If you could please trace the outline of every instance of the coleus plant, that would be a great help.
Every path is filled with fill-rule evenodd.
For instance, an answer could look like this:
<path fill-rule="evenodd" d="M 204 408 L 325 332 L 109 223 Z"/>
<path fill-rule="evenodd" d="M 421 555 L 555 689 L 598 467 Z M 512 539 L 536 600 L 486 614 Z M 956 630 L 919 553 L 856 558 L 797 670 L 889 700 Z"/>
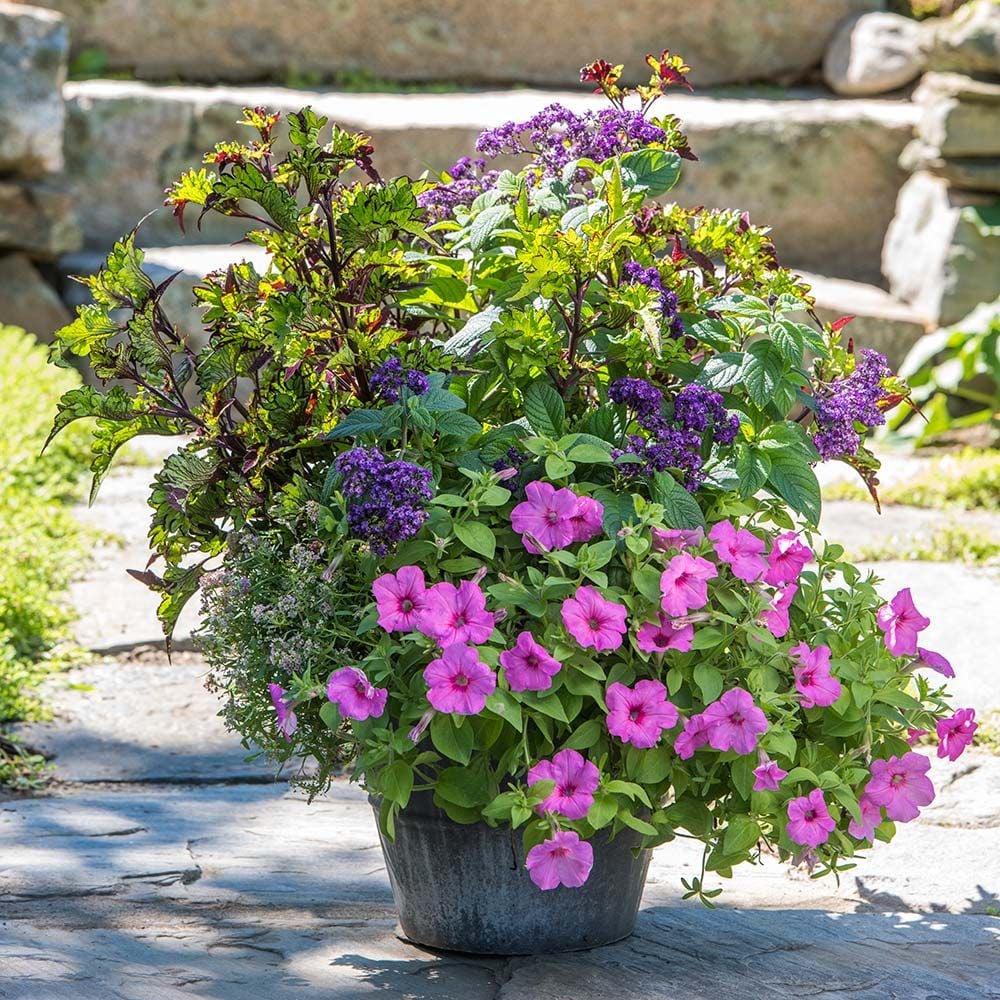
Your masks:
<path fill-rule="evenodd" d="M 221 146 L 169 191 L 168 204 L 244 218 L 270 259 L 263 274 L 247 262 L 208 276 L 198 290 L 208 338 L 199 349 L 175 334 L 130 234 L 90 284 L 96 301 L 58 336 L 64 350 L 90 357 L 98 374 L 133 386 L 76 390 L 63 398 L 55 430 L 81 416 L 96 416 L 95 485 L 121 443 L 140 433 L 190 435 L 155 478 L 151 543 L 166 568 L 137 574 L 162 594 L 161 616 L 168 631 L 185 599 L 204 585 L 203 643 L 232 728 L 276 759 L 308 761 L 297 778 L 315 793 L 343 761 L 381 802 L 381 822 L 389 837 L 413 794 L 428 794 L 454 822 L 504 823 L 522 831 L 527 869 L 540 889 L 583 884 L 592 866 L 591 839 L 631 829 L 650 847 L 683 834 L 705 843 L 703 871 L 685 890 L 709 902 L 704 876 L 774 852 L 833 873 L 932 800 L 927 757 L 912 746 L 936 730 L 939 755 L 956 759 L 976 730 L 972 709 L 955 712 L 927 672 L 952 675 L 945 658 L 917 643 L 928 623 L 905 590 L 886 604 L 874 584 L 816 533 L 822 504 L 814 463 L 837 458 L 857 467 L 875 494 L 877 464 L 861 440 L 907 392 L 879 355 L 843 346 L 839 327 L 810 323 L 808 290 L 779 263 L 768 233 L 738 212 L 687 210 L 664 199 L 691 153 L 676 119 L 649 117 L 652 102 L 688 72 L 680 59 L 663 52 L 643 87 L 620 88 L 621 68 L 595 62 L 582 73 L 610 98 L 610 107 L 578 115 L 556 105 L 480 136 L 481 162 L 464 159 L 437 181 L 379 178 L 368 137 L 332 130 L 308 108 L 289 118 L 290 153 L 276 157 L 274 114 L 246 112 L 258 140 Z M 521 155 L 521 170 L 489 170 L 488 156 Z"/>

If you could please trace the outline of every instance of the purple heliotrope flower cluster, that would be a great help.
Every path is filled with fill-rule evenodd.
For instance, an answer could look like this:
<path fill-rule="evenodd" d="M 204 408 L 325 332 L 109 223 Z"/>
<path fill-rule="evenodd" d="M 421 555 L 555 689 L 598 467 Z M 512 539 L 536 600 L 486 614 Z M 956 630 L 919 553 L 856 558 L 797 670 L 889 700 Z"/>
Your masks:
<path fill-rule="evenodd" d="M 335 465 L 342 478 L 342 491 L 348 502 L 347 512 L 348 524 L 352 536 L 367 541 L 373 553 L 380 556 L 387 554 L 395 545 L 416 535 L 427 518 L 426 506 L 433 496 L 431 471 L 406 461 L 390 461 L 376 448 L 355 448 L 338 456 Z"/>
<path fill-rule="evenodd" d="M 430 218 L 436 222 L 451 217 L 458 206 L 469 206 L 480 195 L 494 186 L 499 173 L 495 170 L 486 170 L 486 160 L 481 158 L 475 159 L 466 156 L 459 159 L 448 171 L 451 180 L 421 193 L 417 197 L 418 204 L 425 209 Z"/>
<path fill-rule="evenodd" d="M 677 469 L 684 473 L 684 487 L 693 493 L 703 483 L 702 464 L 702 446 L 706 432 L 711 431 L 712 440 L 721 445 L 732 445 L 739 428 L 739 417 L 725 410 L 722 398 L 718 393 L 695 384 L 685 386 L 674 399 L 672 416 L 663 415 L 663 396 L 660 390 L 645 380 L 636 378 L 622 378 L 609 386 L 609 398 L 614 402 L 629 407 L 645 434 L 629 436 L 630 449 L 640 460 L 636 462 L 626 462 L 619 466 L 624 472 L 637 475 Z M 625 452 L 618 450 L 613 456 L 618 459 Z"/>
<path fill-rule="evenodd" d="M 424 373 L 413 369 L 404 369 L 399 358 L 391 358 L 378 367 L 370 376 L 369 383 L 373 398 L 380 401 L 392 403 L 397 402 L 404 386 L 415 395 L 422 395 L 427 392 L 429 385 L 427 377 Z"/>
<path fill-rule="evenodd" d="M 685 329 L 678 312 L 679 308 L 678 299 L 676 293 L 664 287 L 659 270 L 654 265 L 644 269 L 637 261 L 629 261 L 624 264 L 622 272 L 626 283 L 633 284 L 641 284 L 660 293 L 660 308 L 665 321 L 669 324 L 671 335 L 676 338 L 684 335 Z"/>
<path fill-rule="evenodd" d="M 885 417 L 878 404 L 890 396 L 881 383 L 893 374 L 884 356 L 873 350 L 864 349 L 859 353 L 855 370 L 848 376 L 831 384 L 825 392 L 818 394 L 815 413 L 817 427 L 813 441 L 823 460 L 856 454 L 861 442 L 861 436 L 856 429 L 857 422 L 869 428 L 885 424 Z"/>
<path fill-rule="evenodd" d="M 541 176 L 558 176 L 567 164 L 577 159 L 588 158 L 600 163 L 612 157 L 665 140 L 665 131 L 647 120 L 640 112 L 611 108 L 577 114 L 559 103 L 553 103 L 527 120 L 519 122 L 510 121 L 496 128 L 484 131 L 477 140 L 476 150 L 488 156 L 531 154 Z"/>

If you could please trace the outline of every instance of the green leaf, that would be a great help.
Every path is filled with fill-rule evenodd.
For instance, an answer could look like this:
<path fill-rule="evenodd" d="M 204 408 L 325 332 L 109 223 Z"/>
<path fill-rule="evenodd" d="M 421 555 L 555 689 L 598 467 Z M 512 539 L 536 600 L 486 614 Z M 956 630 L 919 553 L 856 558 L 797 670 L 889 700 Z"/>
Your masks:
<path fill-rule="evenodd" d="M 486 208 L 476 216 L 469 229 L 469 244 L 472 250 L 477 251 L 483 247 L 497 229 L 509 220 L 513 219 L 513 212 L 510 206 L 503 204 Z"/>
<path fill-rule="evenodd" d="M 739 855 L 749 850 L 758 842 L 761 832 L 757 822 L 747 815 L 738 814 L 731 817 L 727 825 L 722 845 L 723 853 L 727 856 Z"/>
<path fill-rule="evenodd" d="M 743 353 L 727 352 L 712 356 L 706 362 L 698 378 L 699 383 L 717 391 L 725 390 L 737 384 L 742 378 L 746 357 Z"/>
<path fill-rule="evenodd" d="M 654 500 L 664 506 L 664 520 L 669 527 L 680 529 L 692 529 L 706 526 L 704 515 L 699 505 L 692 495 L 668 473 L 657 473 L 654 477 L 652 490 Z"/>
<path fill-rule="evenodd" d="M 806 517 L 812 526 L 818 525 L 820 519 L 822 501 L 820 485 L 812 468 L 801 456 L 791 451 L 774 450 L 769 452 L 771 467 L 768 479 L 778 496 L 786 502 L 792 509 Z"/>
<path fill-rule="evenodd" d="M 650 823 L 634 815 L 627 811 L 620 813 L 622 822 L 627 826 L 636 831 L 646 836 L 656 837 L 659 836 L 659 831 Z"/>
<path fill-rule="evenodd" d="M 661 783 L 669 776 L 675 759 L 672 750 L 665 745 L 661 745 L 650 749 L 635 751 L 635 764 L 632 764 L 630 751 L 630 764 L 629 773 L 636 781 L 644 785 L 653 785 Z"/>
<path fill-rule="evenodd" d="M 585 818 L 594 830 L 601 829 L 609 824 L 615 817 L 618 811 L 618 801 L 613 795 L 603 794 L 597 794 Z"/>
<path fill-rule="evenodd" d="M 612 460 L 608 449 L 589 443 L 581 443 L 570 449 L 567 456 L 571 461 L 586 464 L 611 464 Z"/>
<path fill-rule="evenodd" d="M 469 358 L 476 356 L 493 341 L 492 330 L 498 323 L 502 310 L 499 305 L 491 305 L 470 317 L 463 327 L 444 343 L 441 348 L 444 353 Z"/>
<path fill-rule="evenodd" d="M 579 751 L 588 749 L 595 745 L 604 734 L 605 728 L 603 722 L 591 719 L 576 727 L 570 737 L 563 742 L 562 747 Z"/>
<path fill-rule="evenodd" d="M 749 396 L 757 406 L 763 409 L 771 402 L 783 375 L 785 362 L 778 347 L 770 341 L 758 341 L 749 348 L 743 367 L 742 380 Z"/>
<path fill-rule="evenodd" d="M 329 729 L 336 731 L 341 726 L 341 716 L 338 705 L 328 701 L 322 705 L 319 713 L 321 719 Z"/>
<path fill-rule="evenodd" d="M 771 467 L 771 461 L 767 454 L 759 451 L 751 445 L 741 443 L 737 446 L 736 457 L 736 472 L 740 483 L 739 490 L 741 497 L 750 498 L 766 484 Z"/>
<path fill-rule="evenodd" d="M 383 795 L 397 803 L 401 808 L 405 808 L 409 801 L 413 786 L 414 780 L 413 770 L 409 764 L 402 760 L 397 760 L 382 771 L 379 783 Z"/>
<path fill-rule="evenodd" d="M 559 393 L 550 385 L 545 382 L 533 382 L 525 393 L 524 402 L 525 415 L 532 429 L 537 434 L 555 439 L 562 435 L 565 422 L 565 406 Z"/>
<path fill-rule="evenodd" d="M 489 559 L 494 557 L 496 549 L 496 539 L 492 530 L 486 525 L 480 522 L 472 521 L 454 523 L 454 533 L 462 543 L 472 551 Z"/>
<path fill-rule="evenodd" d="M 338 438 L 373 433 L 377 434 L 383 430 L 386 424 L 385 411 L 379 410 L 358 409 L 351 412 L 330 431 L 325 435 L 329 438 Z"/>
<path fill-rule="evenodd" d="M 450 767 L 439 773 L 435 787 L 436 795 L 450 803 L 465 808 L 473 808 L 486 801 L 486 790 L 483 780 L 477 771 L 464 767 Z"/>
<path fill-rule="evenodd" d="M 647 197 L 655 199 L 669 191 L 677 182 L 680 175 L 681 161 L 678 154 L 657 148 L 650 147 L 623 154 L 619 160 L 621 165 L 623 181 L 634 191 L 644 191 Z"/>
<path fill-rule="evenodd" d="M 430 729 L 431 740 L 436 749 L 445 756 L 462 764 L 468 764 L 471 759 L 474 742 L 474 734 L 470 725 L 456 727 L 454 722 L 450 715 L 438 713 L 434 716 L 431 722 Z"/>
<path fill-rule="evenodd" d="M 519 702 L 508 692 L 498 688 L 487 699 L 486 708 L 513 726 L 518 732 L 522 731 L 523 726 L 522 711 Z"/>
<path fill-rule="evenodd" d="M 721 694 L 724 684 L 723 674 L 716 667 L 703 663 L 698 663 L 694 670 L 694 678 L 702 694 L 705 703 L 714 702 Z"/>

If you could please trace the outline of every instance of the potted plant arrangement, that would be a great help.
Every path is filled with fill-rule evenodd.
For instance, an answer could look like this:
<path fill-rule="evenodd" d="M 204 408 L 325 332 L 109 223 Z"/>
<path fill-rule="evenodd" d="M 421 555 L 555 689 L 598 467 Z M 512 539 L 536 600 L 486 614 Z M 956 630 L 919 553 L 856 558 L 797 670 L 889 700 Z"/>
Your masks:
<path fill-rule="evenodd" d="M 195 294 L 204 310 L 205 343 L 196 347 L 176 333 L 130 233 L 88 282 L 94 299 L 57 338 L 63 354 L 84 356 L 110 388 L 75 388 L 62 398 L 53 433 L 80 417 L 93 417 L 95 489 L 120 446 L 138 434 L 185 435 L 152 482 L 150 544 L 163 565 L 133 574 L 161 594 L 160 614 L 168 635 L 183 604 L 200 589 L 204 604 L 202 641 L 227 722 L 252 749 L 300 766 L 293 779 L 315 795 L 346 765 L 372 798 L 404 933 L 418 943 L 472 952 L 517 953 L 594 946 L 631 932 L 651 848 L 683 836 L 704 842 L 702 871 L 683 890 L 709 904 L 737 865 L 770 855 L 835 874 L 934 799 L 922 740 L 954 760 L 973 739 L 974 711 L 951 709 L 936 675 L 953 675 L 945 658 L 921 645 L 928 622 L 905 589 L 886 603 L 864 574 L 816 534 L 822 501 L 813 465 L 832 458 L 854 465 L 876 498 L 877 464 L 862 439 L 907 392 L 877 353 L 842 344 L 840 325 L 811 322 L 809 290 L 779 263 L 769 233 L 738 212 L 684 209 L 665 198 L 691 153 L 675 118 L 651 116 L 650 105 L 689 71 L 679 58 L 663 52 L 644 86 L 621 88 L 621 68 L 599 60 L 581 72 L 610 98 L 607 108 L 578 115 L 558 105 L 482 134 L 478 152 L 439 179 L 380 178 L 369 138 L 331 127 L 308 108 L 287 117 L 287 146 L 279 143 L 277 114 L 246 110 L 254 141 L 221 145 L 167 192 L 178 218 L 211 212 L 248 220 L 248 239 L 270 255 L 263 273 L 244 262 L 207 276 Z M 499 154 L 521 156 L 519 171 L 489 169 Z"/>

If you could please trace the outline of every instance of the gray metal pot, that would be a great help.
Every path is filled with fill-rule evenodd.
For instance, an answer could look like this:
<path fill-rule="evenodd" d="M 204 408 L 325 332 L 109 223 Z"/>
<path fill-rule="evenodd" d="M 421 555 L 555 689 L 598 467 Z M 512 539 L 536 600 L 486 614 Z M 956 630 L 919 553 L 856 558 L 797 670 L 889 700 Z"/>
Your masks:
<path fill-rule="evenodd" d="M 396 821 L 394 842 L 379 832 L 403 935 L 414 943 L 444 950 L 476 954 L 521 955 L 586 949 L 618 941 L 633 932 L 651 851 L 634 852 L 642 838 L 628 829 L 609 842 L 603 831 L 593 838 L 594 866 L 585 886 L 539 891 L 524 868 L 520 835 L 481 823 L 466 825 L 455 823 L 433 804 L 431 793 L 416 793 Z M 377 819 L 379 801 L 370 797 Z"/>

